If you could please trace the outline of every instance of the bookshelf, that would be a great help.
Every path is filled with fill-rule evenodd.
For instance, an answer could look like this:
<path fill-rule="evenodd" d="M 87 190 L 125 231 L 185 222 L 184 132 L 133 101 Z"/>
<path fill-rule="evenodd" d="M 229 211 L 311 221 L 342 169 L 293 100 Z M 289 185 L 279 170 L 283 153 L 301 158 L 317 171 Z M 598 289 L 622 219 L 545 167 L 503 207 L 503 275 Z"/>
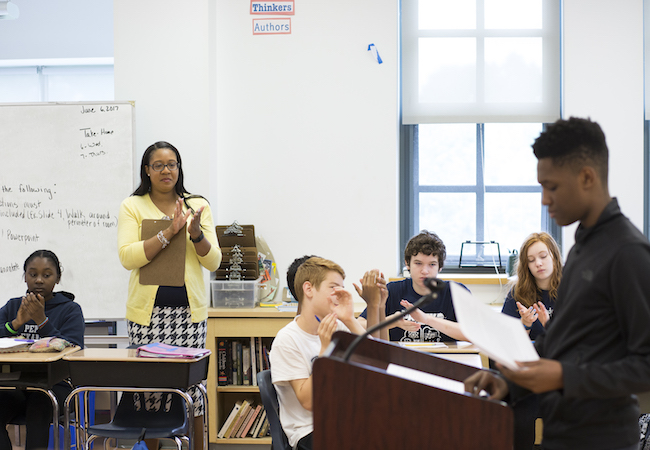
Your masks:
<path fill-rule="evenodd" d="M 230 339 L 255 337 L 266 338 L 274 338 L 277 332 L 294 318 L 296 312 L 279 312 L 275 308 L 258 307 L 237 309 L 229 308 L 209 308 L 208 313 L 206 347 L 212 351 L 211 363 L 208 372 L 207 388 L 208 394 L 208 403 L 209 437 L 211 444 L 229 444 L 264 445 L 268 447 L 271 443 L 271 438 L 241 438 L 221 439 L 217 438 L 219 429 L 237 401 L 252 399 L 261 404 L 259 393 L 257 386 L 218 386 L 217 373 L 218 341 L 221 337 Z"/>

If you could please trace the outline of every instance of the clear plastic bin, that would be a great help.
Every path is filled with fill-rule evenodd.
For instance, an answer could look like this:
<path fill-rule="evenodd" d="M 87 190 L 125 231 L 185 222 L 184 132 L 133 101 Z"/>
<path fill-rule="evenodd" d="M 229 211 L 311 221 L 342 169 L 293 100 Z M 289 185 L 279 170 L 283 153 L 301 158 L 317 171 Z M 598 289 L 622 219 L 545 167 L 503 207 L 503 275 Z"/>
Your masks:
<path fill-rule="evenodd" d="M 216 308 L 220 307 L 235 308 L 253 308 L 259 304 L 259 280 L 245 281 L 211 280 L 211 294 L 212 292 L 211 306 Z"/>

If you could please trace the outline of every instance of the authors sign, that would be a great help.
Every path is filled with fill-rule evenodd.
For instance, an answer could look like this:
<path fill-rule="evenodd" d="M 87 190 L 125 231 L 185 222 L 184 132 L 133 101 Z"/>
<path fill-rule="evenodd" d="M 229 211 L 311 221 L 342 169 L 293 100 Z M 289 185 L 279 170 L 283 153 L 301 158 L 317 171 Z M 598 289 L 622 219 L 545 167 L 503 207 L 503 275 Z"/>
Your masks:
<path fill-rule="evenodd" d="M 281 34 L 291 34 L 291 18 L 270 18 L 268 19 L 253 19 L 253 34 L 256 35 Z"/>

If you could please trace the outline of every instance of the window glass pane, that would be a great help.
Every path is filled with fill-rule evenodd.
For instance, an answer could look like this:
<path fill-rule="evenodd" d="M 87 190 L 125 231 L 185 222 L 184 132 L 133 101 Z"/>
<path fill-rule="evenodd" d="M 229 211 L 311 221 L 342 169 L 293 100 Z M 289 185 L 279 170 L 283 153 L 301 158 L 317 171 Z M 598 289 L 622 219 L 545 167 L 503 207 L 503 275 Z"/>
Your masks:
<path fill-rule="evenodd" d="M 490 29 L 542 29 L 542 0 L 485 0 L 484 8 L 485 20 L 485 28 Z"/>
<path fill-rule="evenodd" d="M 519 249 L 523 241 L 530 233 L 541 231 L 541 193 L 487 193 L 485 197 L 485 216 L 486 220 L 485 229 L 485 240 L 494 240 L 500 243 L 502 258 L 508 250 Z"/>
<path fill-rule="evenodd" d="M 40 91 L 38 74 L 34 73 L 28 74 L 0 74 L 0 102 L 40 102 Z"/>
<path fill-rule="evenodd" d="M 542 38 L 485 38 L 485 98 L 487 102 L 542 102 Z"/>
<path fill-rule="evenodd" d="M 114 78 L 112 73 L 64 74 L 51 74 L 47 75 L 48 94 L 48 101 L 112 101 L 114 98 Z"/>
<path fill-rule="evenodd" d="M 476 124 L 430 124 L 418 126 L 419 150 L 419 185 L 476 185 L 476 158 L 477 154 L 476 133 Z"/>
<path fill-rule="evenodd" d="M 474 102 L 476 97 L 476 38 L 420 38 L 418 52 L 419 102 Z"/>
<path fill-rule="evenodd" d="M 419 197 L 420 215 L 417 230 L 426 229 L 439 235 L 445 244 L 448 256 L 460 254 L 461 243 L 466 240 L 475 240 L 476 232 L 476 195 L 471 193 L 421 193 Z"/>
<path fill-rule="evenodd" d="M 484 132 L 485 166 L 484 177 L 486 185 L 528 185 L 538 187 L 537 178 L 537 160 L 534 155 L 531 146 L 542 130 L 542 124 L 495 124 L 484 124 Z"/>
<path fill-rule="evenodd" d="M 420 0 L 418 17 L 419 21 L 419 29 L 476 29 L 476 0 L 456 0 L 452 1 L 446 0 Z"/>

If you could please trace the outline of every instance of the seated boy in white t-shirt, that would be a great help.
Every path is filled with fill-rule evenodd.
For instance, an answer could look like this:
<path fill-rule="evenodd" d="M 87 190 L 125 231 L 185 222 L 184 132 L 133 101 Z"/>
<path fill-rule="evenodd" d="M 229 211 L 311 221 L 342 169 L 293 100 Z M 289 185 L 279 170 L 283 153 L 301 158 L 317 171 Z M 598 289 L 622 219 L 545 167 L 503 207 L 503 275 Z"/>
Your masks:
<path fill-rule="evenodd" d="M 301 313 L 294 320 L 279 331 L 273 342 L 270 357 L 272 380 L 277 391 L 280 408 L 280 420 L 291 447 L 303 450 L 312 450 L 313 417 L 312 412 L 312 362 L 325 352 L 335 331 L 341 330 L 359 334 L 366 330 L 355 320 L 352 295 L 343 288 L 345 274 L 342 268 L 334 262 L 322 258 L 314 257 L 309 259 L 298 268 L 295 278 L 295 289 L 298 299 Z M 373 277 L 364 276 L 363 291 L 369 309 L 373 308 L 378 310 L 381 300 L 379 284 L 365 283 Z"/>

